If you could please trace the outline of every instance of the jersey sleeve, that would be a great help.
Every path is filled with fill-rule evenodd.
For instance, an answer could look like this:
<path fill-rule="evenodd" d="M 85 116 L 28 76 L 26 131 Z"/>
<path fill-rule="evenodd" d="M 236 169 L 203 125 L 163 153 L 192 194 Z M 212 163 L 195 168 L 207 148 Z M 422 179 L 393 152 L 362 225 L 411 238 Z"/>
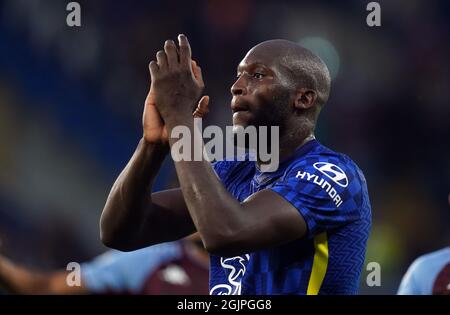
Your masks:
<path fill-rule="evenodd" d="M 226 161 L 221 161 L 215 162 L 211 164 L 216 174 L 224 186 L 227 188 L 229 187 L 231 183 L 233 178 L 233 173 L 234 175 L 236 171 L 239 166 L 238 162 L 232 161 L 228 161 L 224 160 Z"/>
<path fill-rule="evenodd" d="M 232 166 L 232 163 L 228 161 L 220 161 L 211 163 L 211 164 L 216 174 L 222 182 L 225 180 Z"/>
<path fill-rule="evenodd" d="M 433 292 L 433 284 L 439 270 L 440 270 L 441 264 L 436 264 L 436 261 L 431 258 L 430 254 L 419 257 L 412 263 L 403 277 L 398 290 L 397 295 L 431 295 Z"/>
<path fill-rule="evenodd" d="M 421 290 L 420 292 L 415 276 L 415 274 L 417 267 L 418 263 L 413 263 L 403 277 L 398 290 L 397 294 L 400 295 L 417 295 L 421 294 Z"/>
<path fill-rule="evenodd" d="M 112 250 L 105 253 L 99 256 L 90 262 L 82 264 L 81 269 L 83 282 L 89 292 L 95 294 L 118 293 L 124 293 L 139 294 L 142 287 L 146 280 L 157 267 L 164 263 L 181 255 L 181 250 L 176 243 L 165 243 L 130 252 L 123 252 Z"/>
<path fill-rule="evenodd" d="M 325 231 L 338 228 L 358 219 L 361 217 L 361 210 L 364 190 L 357 170 L 339 161 L 338 159 L 330 161 L 322 161 L 315 159 L 307 159 L 297 163 L 291 168 L 286 173 L 275 185 L 269 188 L 280 195 L 297 209 L 302 216 L 306 223 L 308 228 L 307 237 L 311 238 Z"/>

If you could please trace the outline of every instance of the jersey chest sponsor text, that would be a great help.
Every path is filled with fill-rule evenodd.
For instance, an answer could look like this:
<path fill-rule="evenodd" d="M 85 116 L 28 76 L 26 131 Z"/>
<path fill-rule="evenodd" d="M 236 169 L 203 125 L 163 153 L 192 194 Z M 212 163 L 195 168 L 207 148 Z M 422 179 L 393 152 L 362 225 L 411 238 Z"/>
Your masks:
<path fill-rule="evenodd" d="M 338 193 L 331 185 L 328 181 L 323 178 L 319 177 L 318 175 L 307 172 L 298 171 L 296 177 L 297 178 L 306 179 L 306 180 L 315 184 L 319 186 L 324 189 L 329 196 L 333 201 L 337 208 L 341 205 L 343 201 L 341 197 Z"/>

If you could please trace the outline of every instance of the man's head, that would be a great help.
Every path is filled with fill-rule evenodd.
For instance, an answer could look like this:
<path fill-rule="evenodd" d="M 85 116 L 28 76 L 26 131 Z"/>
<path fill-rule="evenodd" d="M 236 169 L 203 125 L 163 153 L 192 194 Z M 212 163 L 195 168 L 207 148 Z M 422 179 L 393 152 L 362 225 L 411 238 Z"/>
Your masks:
<path fill-rule="evenodd" d="M 313 131 L 319 112 L 328 99 L 330 87 L 330 76 L 327 67 L 320 58 L 308 50 L 292 42 L 285 40 L 270 40 L 261 43 L 252 48 L 239 64 L 237 80 L 231 88 L 232 96 L 233 124 L 245 127 L 250 125 L 259 126 L 280 126 L 280 132 L 282 136 L 286 128 L 306 128 Z"/>

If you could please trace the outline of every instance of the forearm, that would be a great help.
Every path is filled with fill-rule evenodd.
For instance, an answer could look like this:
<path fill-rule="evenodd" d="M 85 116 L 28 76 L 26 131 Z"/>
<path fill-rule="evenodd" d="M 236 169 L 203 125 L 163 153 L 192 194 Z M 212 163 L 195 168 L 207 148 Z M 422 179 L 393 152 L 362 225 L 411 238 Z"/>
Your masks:
<path fill-rule="evenodd" d="M 152 212 L 151 189 L 163 161 L 168 152 L 168 147 L 164 145 L 160 145 L 150 144 L 141 139 L 135 152 L 125 168 L 118 177 L 111 190 L 105 205 L 100 222 L 102 240 L 106 245 L 121 246 L 119 243 L 128 243 L 133 238 L 143 222 L 146 215 Z"/>
<path fill-rule="evenodd" d="M 33 294 L 46 293 L 46 287 L 48 287 L 48 283 L 45 276 L 42 273 L 32 272 L 24 268 L 19 267 L 13 264 L 12 262 L 5 258 L 0 256 L 0 287 L 4 288 L 9 292 L 15 294 Z"/>
<path fill-rule="evenodd" d="M 13 294 L 83 294 L 88 293 L 83 283 L 83 282 L 78 286 L 69 286 L 66 281 L 67 275 L 65 271 L 58 271 L 46 273 L 28 269 L 17 265 L 0 255 L 0 287 Z"/>
<path fill-rule="evenodd" d="M 241 203 L 229 193 L 218 178 L 209 162 L 205 160 L 199 161 L 194 161 L 193 156 L 195 146 L 202 145 L 201 135 L 194 136 L 194 132 L 202 132 L 195 129 L 193 119 L 187 116 L 180 115 L 169 120 L 166 123 L 170 131 L 178 125 L 186 126 L 191 131 L 191 150 L 192 158 L 188 161 L 181 160 L 175 162 L 176 170 L 185 201 L 193 222 L 202 237 L 204 243 L 208 250 L 213 251 L 225 241 L 229 242 L 232 241 L 234 236 L 239 234 L 240 230 L 245 227 L 246 218 L 243 215 Z M 169 140 L 171 146 L 178 140 L 171 138 Z M 194 139 L 199 139 L 200 142 L 194 143 Z"/>

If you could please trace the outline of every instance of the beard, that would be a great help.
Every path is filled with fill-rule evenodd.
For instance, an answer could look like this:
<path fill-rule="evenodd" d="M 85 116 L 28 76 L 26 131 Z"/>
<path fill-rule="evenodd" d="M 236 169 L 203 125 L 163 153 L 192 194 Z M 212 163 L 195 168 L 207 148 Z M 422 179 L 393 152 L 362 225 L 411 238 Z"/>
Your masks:
<path fill-rule="evenodd" d="M 280 136 L 283 131 L 287 121 L 292 113 L 290 108 L 291 92 L 289 89 L 281 86 L 277 86 L 273 91 L 272 96 L 268 99 L 261 96 L 258 99 L 260 105 L 258 109 L 255 113 L 254 120 L 252 124 L 257 127 L 264 126 L 270 127 L 271 126 L 278 126 L 280 129 Z"/>
<path fill-rule="evenodd" d="M 288 118 L 293 114 L 290 107 L 291 95 L 291 90 L 281 86 L 276 86 L 273 90 L 270 97 L 261 95 L 256 98 L 258 106 L 253 106 L 253 109 L 251 113 L 251 118 L 246 121 L 241 127 L 245 129 L 248 127 L 255 127 L 257 134 L 260 127 L 267 126 L 267 136 L 269 141 L 271 138 L 271 127 L 276 125 L 279 129 L 279 136 L 281 136 L 285 130 Z M 234 130 L 233 134 L 234 138 L 234 146 L 243 147 L 237 143 L 238 137 L 243 136 L 245 139 L 245 143 L 244 147 L 247 149 L 257 149 L 249 146 L 249 134 L 246 133 L 242 134 L 243 130 L 244 129 Z M 259 135 L 257 138 L 257 148 L 259 145 Z"/>

